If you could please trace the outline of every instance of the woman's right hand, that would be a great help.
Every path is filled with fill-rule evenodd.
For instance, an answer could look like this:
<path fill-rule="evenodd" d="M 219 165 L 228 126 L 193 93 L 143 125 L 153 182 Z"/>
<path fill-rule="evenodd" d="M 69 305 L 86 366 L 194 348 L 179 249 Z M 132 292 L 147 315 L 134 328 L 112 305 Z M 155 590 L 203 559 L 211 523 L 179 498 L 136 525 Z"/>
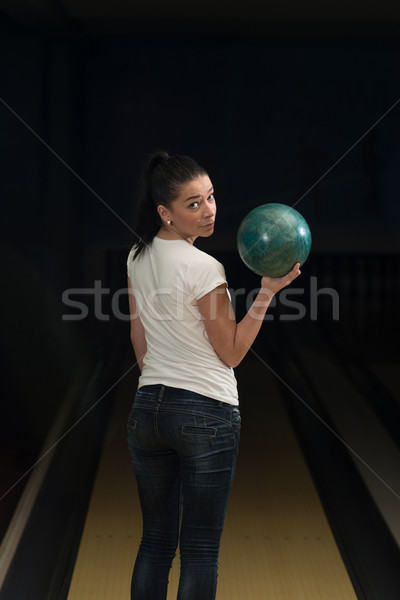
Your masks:
<path fill-rule="evenodd" d="M 263 276 L 261 282 L 261 288 L 266 292 L 274 295 L 280 290 L 290 284 L 293 280 L 299 276 L 301 272 L 299 268 L 301 263 L 296 263 L 292 270 L 286 275 L 282 277 L 278 278 L 274 278 Z"/>

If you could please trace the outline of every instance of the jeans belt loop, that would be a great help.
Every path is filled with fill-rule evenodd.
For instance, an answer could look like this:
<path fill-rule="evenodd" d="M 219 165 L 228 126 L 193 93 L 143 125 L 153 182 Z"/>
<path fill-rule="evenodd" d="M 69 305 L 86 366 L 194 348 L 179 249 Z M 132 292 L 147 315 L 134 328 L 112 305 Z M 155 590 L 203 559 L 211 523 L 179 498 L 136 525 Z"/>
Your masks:
<path fill-rule="evenodd" d="M 161 385 L 158 398 L 158 402 L 161 402 L 162 401 L 165 389 L 165 385 Z"/>

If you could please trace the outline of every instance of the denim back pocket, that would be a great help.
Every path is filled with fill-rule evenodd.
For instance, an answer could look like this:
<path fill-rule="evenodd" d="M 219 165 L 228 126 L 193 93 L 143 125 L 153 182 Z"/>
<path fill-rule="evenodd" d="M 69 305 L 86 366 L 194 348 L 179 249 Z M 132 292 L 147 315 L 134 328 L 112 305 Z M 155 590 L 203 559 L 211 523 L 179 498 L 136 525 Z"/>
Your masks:
<path fill-rule="evenodd" d="M 217 428 L 213 427 L 205 427 L 197 426 L 190 424 L 183 424 L 182 427 L 182 436 L 188 436 L 200 438 L 215 438 L 217 433 Z"/>
<path fill-rule="evenodd" d="M 131 408 L 130 412 L 128 416 L 127 425 L 128 433 L 133 433 L 136 431 L 137 423 L 137 419 L 135 415 L 136 410 L 135 403 L 134 403 Z"/>
<path fill-rule="evenodd" d="M 127 425 L 128 433 L 135 433 L 137 426 L 137 419 L 133 417 L 129 416 L 128 418 Z"/>

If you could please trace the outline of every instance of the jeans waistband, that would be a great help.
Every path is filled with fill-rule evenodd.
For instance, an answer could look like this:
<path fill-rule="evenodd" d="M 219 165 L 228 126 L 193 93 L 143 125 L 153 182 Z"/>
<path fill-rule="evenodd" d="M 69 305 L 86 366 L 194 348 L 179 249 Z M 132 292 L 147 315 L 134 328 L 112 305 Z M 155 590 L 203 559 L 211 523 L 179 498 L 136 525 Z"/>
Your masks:
<path fill-rule="evenodd" d="M 234 405 L 188 390 L 181 388 L 176 388 L 161 384 L 153 384 L 142 386 L 137 391 L 148 394 L 152 394 L 155 400 L 160 403 L 163 401 L 180 401 L 178 400 L 205 402 L 210 405 L 210 404 L 217 407 L 233 407 Z"/>

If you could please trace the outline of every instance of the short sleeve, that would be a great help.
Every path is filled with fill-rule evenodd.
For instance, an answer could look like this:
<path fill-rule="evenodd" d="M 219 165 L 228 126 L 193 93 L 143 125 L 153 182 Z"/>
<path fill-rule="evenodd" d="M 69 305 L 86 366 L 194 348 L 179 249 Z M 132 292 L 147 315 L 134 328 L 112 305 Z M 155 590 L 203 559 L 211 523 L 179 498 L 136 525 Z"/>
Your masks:
<path fill-rule="evenodd" d="M 127 264 L 127 276 L 130 277 L 130 269 L 132 264 L 133 254 L 133 249 L 131 249 L 128 256 L 126 266 Z"/>
<path fill-rule="evenodd" d="M 212 257 L 207 255 L 200 260 L 193 261 L 190 267 L 189 282 L 190 291 L 196 300 L 197 300 L 210 292 L 217 287 L 224 284 L 227 285 L 226 277 L 224 268 L 222 264 Z"/>

